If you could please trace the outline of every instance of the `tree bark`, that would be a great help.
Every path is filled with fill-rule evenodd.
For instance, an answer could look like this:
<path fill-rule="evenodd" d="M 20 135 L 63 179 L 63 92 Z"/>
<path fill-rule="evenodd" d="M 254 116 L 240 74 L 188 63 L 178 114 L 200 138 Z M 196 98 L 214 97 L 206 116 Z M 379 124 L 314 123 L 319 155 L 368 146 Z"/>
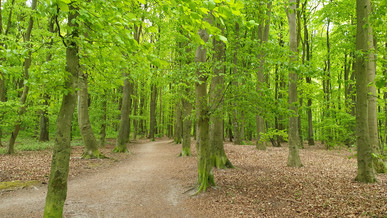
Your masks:
<path fill-rule="evenodd" d="M 196 69 L 196 75 L 198 80 L 195 85 L 196 99 L 196 105 L 198 128 L 198 156 L 197 160 L 198 168 L 198 182 L 197 193 L 204 191 L 210 186 L 215 185 L 214 178 L 212 171 L 212 167 L 210 158 L 210 154 L 209 131 L 209 112 L 207 94 L 207 76 L 205 72 L 203 72 L 205 68 L 206 59 L 207 49 L 201 44 L 197 49 L 195 55 L 195 61 L 198 65 L 198 69 Z M 199 35 L 205 43 L 207 42 L 209 37 L 207 31 L 204 29 L 199 30 Z"/>
<path fill-rule="evenodd" d="M 102 111 L 101 122 L 102 122 L 100 131 L 99 136 L 100 134 L 100 143 L 99 143 L 101 147 L 104 147 L 106 142 L 106 133 L 107 115 L 107 99 L 106 90 L 104 90 L 104 93 L 102 97 Z"/>
<path fill-rule="evenodd" d="M 182 143 L 183 128 L 182 113 L 182 103 L 183 102 L 180 101 L 176 102 L 175 122 L 174 135 L 174 140 L 176 144 L 178 144 Z"/>
<path fill-rule="evenodd" d="M 150 109 L 150 125 L 149 134 L 149 138 L 153 141 L 155 140 L 155 136 L 156 120 L 156 115 L 157 97 L 157 86 L 154 84 L 152 84 L 151 87 L 151 92 Z"/>
<path fill-rule="evenodd" d="M 265 71 L 265 54 L 263 50 L 263 47 L 268 40 L 269 28 L 270 23 L 271 7 L 271 0 L 267 5 L 267 18 L 263 19 L 260 24 L 258 28 L 258 36 L 259 44 L 261 48 L 261 50 L 258 55 L 258 59 L 260 63 L 258 68 L 257 75 L 257 83 L 256 90 L 261 96 L 261 90 L 265 83 L 264 73 Z M 257 133 L 257 137 L 256 148 L 260 150 L 266 150 L 266 142 L 261 140 L 261 134 L 265 134 L 265 122 L 263 116 L 258 114 L 256 117 Z M 261 7 L 263 7 L 262 4 Z"/>
<path fill-rule="evenodd" d="M 369 22 L 369 15 L 371 12 L 371 4 L 370 0 L 356 0 L 357 23 L 356 46 L 357 52 L 361 52 L 362 54 L 356 56 L 356 91 L 357 95 L 356 110 L 356 120 L 357 126 L 356 130 L 357 140 L 357 158 L 358 168 L 356 180 L 362 182 L 371 183 L 376 182 L 375 169 L 374 171 L 372 156 L 372 145 L 370 139 L 369 123 L 368 88 L 368 77 L 370 64 L 374 64 L 369 61 L 374 59 L 373 54 L 371 51 L 373 46 L 372 39 L 372 29 Z"/>
<path fill-rule="evenodd" d="M 24 42 L 26 42 L 27 43 L 28 55 L 24 62 L 24 81 L 28 81 L 29 77 L 29 69 L 31 65 L 32 59 L 32 51 L 31 53 L 32 44 L 30 43 L 30 39 L 34 21 L 33 17 L 31 14 L 29 21 L 28 27 L 26 33 L 24 37 Z M 8 154 L 13 154 L 14 152 L 14 145 L 17 137 L 21 128 L 21 120 L 17 120 L 15 125 L 8 144 L 7 151 Z M 21 105 L 18 112 L 19 119 L 26 111 L 27 107 L 26 102 L 29 90 L 29 86 L 30 85 L 22 83 L 24 84 L 23 89 L 23 91 L 19 101 L 20 105 Z M 34 11 L 36 10 L 37 2 L 37 0 L 33 0 L 31 6 L 31 10 Z"/>
<path fill-rule="evenodd" d="M 183 114 L 183 118 L 182 116 L 183 122 L 183 134 L 182 151 L 180 154 L 180 156 L 190 156 L 191 154 L 191 148 L 190 150 L 191 142 L 191 126 L 192 122 L 190 118 L 191 113 L 192 109 L 192 105 L 188 99 L 187 99 L 189 95 L 190 89 L 188 88 L 186 88 L 185 92 L 186 94 L 187 95 L 182 98 Z"/>
<path fill-rule="evenodd" d="M 133 127 L 134 131 L 133 131 L 134 133 L 133 138 L 135 141 L 137 137 L 138 127 L 138 120 L 137 116 L 138 112 L 138 93 L 139 95 L 138 89 L 138 85 L 136 82 L 134 89 L 134 96 L 137 96 L 134 98 L 133 107 L 133 117 L 134 115 L 135 119 L 133 119 Z"/>
<path fill-rule="evenodd" d="M 80 70 L 80 76 L 78 84 L 79 85 L 78 98 L 78 122 L 82 138 L 84 145 L 84 150 L 82 156 L 82 158 L 86 159 L 90 159 L 103 157 L 99 151 L 97 141 L 92 130 L 92 129 L 89 117 L 89 107 L 88 102 L 89 104 L 88 89 L 88 75 Z"/>
<path fill-rule="evenodd" d="M 210 138 L 211 154 L 211 162 L 214 167 L 222 169 L 227 168 L 233 168 L 233 166 L 229 160 L 224 150 L 224 146 L 223 141 L 224 137 L 223 118 L 223 114 L 222 110 L 223 106 L 224 86 L 224 78 L 225 68 L 224 64 L 225 54 L 225 44 L 221 41 L 214 38 L 213 43 L 214 48 L 214 52 L 213 59 L 214 59 L 213 74 L 211 81 L 210 88 L 210 99 L 211 111 L 209 133 Z"/>
<path fill-rule="evenodd" d="M 69 163 L 71 147 L 70 146 L 71 124 L 76 103 L 76 95 L 75 91 L 79 70 L 79 65 L 78 46 L 76 42 L 78 38 L 78 22 L 71 22 L 77 19 L 79 10 L 72 5 L 69 5 L 68 22 L 69 29 L 73 31 L 67 36 L 72 37 L 67 41 L 68 45 L 66 49 L 66 70 L 70 73 L 68 77 L 65 78 L 65 87 L 68 91 L 63 97 L 61 108 L 58 115 L 54 149 L 52 160 L 45 207 L 44 212 L 44 218 L 53 217 L 63 217 L 63 208 L 67 193 L 67 181 L 69 169 Z"/>
<path fill-rule="evenodd" d="M 118 135 L 117 136 L 117 142 L 115 147 L 113 151 L 116 152 L 128 152 L 127 145 L 126 145 L 129 141 L 129 129 L 130 121 L 129 117 L 131 109 L 131 96 L 133 87 L 128 74 L 124 73 L 124 82 L 123 93 L 122 102 L 121 113 L 121 117 Z"/>
<path fill-rule="evenodd" d="M 298 110 L 297 105 L 298 101 L 297 88 L 297 74 L 292 65 L 297 64 L 297 38 L 296 15 L 296 9 L 295 0 L 289 0 L 289 5 L 287 9 L 287 14 L 289 25 L 289 44 L 290 50 L 293 54 L 290 56 L 289 81 L 289 108 L 292 113 L 289 118 L 289 150 L 288 161 L 287 165 L 293 167 L 301 167 L 302 165 L 299 155 L 298 144 L 299 140 L 298 131 Z"/>

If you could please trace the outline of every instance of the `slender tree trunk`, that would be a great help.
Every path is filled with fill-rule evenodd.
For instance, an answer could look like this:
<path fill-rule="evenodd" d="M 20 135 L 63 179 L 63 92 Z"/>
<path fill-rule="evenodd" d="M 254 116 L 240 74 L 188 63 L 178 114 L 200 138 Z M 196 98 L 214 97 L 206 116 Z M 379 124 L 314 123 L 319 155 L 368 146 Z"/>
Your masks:
<path fill-rule="evenodd" d="M 90 159 L 104 157 L 100 153 L 98 149 L 98 145 L 92 129 L 89 117 L 89 107 L 88 102 L 89 104 L 88 87 L 88 75 L 80 70 L 80 76 L 78 84 L 79 84 L 78 99 L 78 122 L 82 138 L 84 145 L 84 150 L 82 156 L 82 158 L 86 159 Z"/>
<path fill-rule="evenodd" d="M 233 105 L 234 107 L 233 114 L 232 112 L 233 118 L 233 125 L 234 139 L 233 143 L 236 144 L 241 144 L 241 137 L 240 122 L 238 119 L 239 112 L 238 109 L 238 102 L 234 101 Z M 235 42 L 235 46 L 233 56 L 233 75 L 236 79 L 238 73 L 238 69 L 237 64 L 238 66 L 238 59 L 239 39 L 239 24 L 237 21 L 235 24 L 235 35 L 236 33 Z M 235 88 L 235 90 L 238 90 L 238 81 L 234 78 L 233 84 Z"/>
<path fill-rule="evenodd" d="M 192 109 L 192 105 L 187 98 L 188 97 L 184 97 L 182 98 L 183 112 L 183 134 L 182 151 L 180 154 L 180 156 L 190 156 L 191 154 L 191 148 L 190 150 L 191 142 L 191 126 L 192 122 L 190 118 L 191 113 Z M 188 87 L 185 91 L 187 96 L 190 91 L 190 90 Z"/>
<path fill-rule="evenodd" d="M 260 63 L 258 68 L 257 75 L 257 83 L 256 90 L 261 96 L 261 90 L 265 85 L 265 79 L 264 75 L 265 71 L 265 54 L 262 49 L 265 44 L 268 40 L 269 28 L 270 23 L 271 7 L 271 2 L 270 0 L 268 4 L 267 2 L 267 7 L 268 11 L 267 14 L 267 18 L 263 19 L 260 24 L 258 28 L 258 38 L 261 49 L 261 50 L 258 55 L 258 59 Z M 256 117 L 257 133 L 257 137 L 256 148 L 260 150 L 266 150 L 266 142 L 261 140 L 261 134 L 265 134 L 265 122 L 263 116 L 258 114 Z"/>
<path fill-rule="evenodd" d="M 102 113 L 101 120 L 102 122 L 100 132 L 100 146 L 103 147 L 105 146 L 106 140 L 106 133 L 107 115 L 107 98 L 106 91 L 108 90 L 104 90 L 104 93 L 102 97 Z"/>
<path fill-rule="evenodd" d="M 178 144 L 182 143 L 183 128 L 182 123 L 183 125 L 182 118 L 182 103 L 183 102 L 180 101 L 176 102 L 176 109 L 175 117 L 174 140 L 176 144 Z"/>
<path fill-rule="evenodd" d="M 372 41 L 372 29 L 369 22 L 369 15 L 371 12 L 371 4 L 370 0 L 356 0 L 357 22 L 356 47 L 357 52 L 361 52 L 363 55 L 357 55 L 356 60 L 356 86 L 357 100 L 356 104 L 357 142 L 357 154 L 358 170 L 356 180 L 361 182 L 372 183 L 376 181 L 375 171 L 373 167 L 372 154 L 373 150 L 370 138 L 369 123 L 369 117 L 368 94 L 369 90 L 368 85 L 369 84 L 368 75 L 372 73 L 369 68 L 372 63 L 370 60 L 374 60 L 373 53 L 371 52 L 373 44 Z"/>
<path fill-rule="evenodd" d="M 158 127 L 157 129 L 159 130 L 157 131 L 160 136 L 164 136 L 163 132 L 162 117 L 162 87 L 160 87 L 159 96 L 159 118 Z"/>
<path fill-rule="evenodd" d="M 151 84 L 151 93 L 150 110 L 150 123 L 149 138 L 153 141 L 155 140 L 155 136 L 156 120 L 156 116 L 157 92 L 157 86 L 153 84 L 152 86 Z"/>
<path fill-rule="evenodd" d="M 302 165 L 299 155 L 298 146 L 299 139 L 298 132 L 298 123 L 297 119 L 298 113 L 298 109 L 296 104 L 298 103 L 297 86 L 297 74 L 294 69 L 290 68 L 289 71 L 289 108 L 292 113 L 289 118 L 289 150 L 288 161 L 287 165 L 293 167 L 301 167 Z M 296 9 L 295 0 L 289 0 L 289 6 L 287 10 L 287 14 L 289 25 L 289 41 L 290 51 L 293 53 L 290 57 L 290 65 L 296 64 L 297 58 L 297 38 L 296 15 Z"/>
<path fill-rule="evenodd" d="M 139 96 L 138 88 L 138 84 L 136 82 L 135 86 L 134 90 L 135 90 L 134 92 L 134 96 L 136 96 L 134 99 L 133 106 L 133 117 L 134 115 L 135 119 L 133 119 L 133 123 L 134 133 L 133 138 L 135 141 L 137 137 L 138 127 L 138 121 L 137 117 L 138 109 L 138 98 L 137 96 Z"/>
<path fill-rule="evenodd" d="M 198 79 L 195 85 L 196 97 L 196 105 L 198 128 L 198 159 L 198 182 L 197 193 L 204 191 L 210 186 L 215 185 L 214 178 L 212 171 L 212 165 L 210 159 L 210 155 L 211 149 L 209 141 L 209 112 L 207 94 L 207 76 L 205 72 L 201 72 L 204 70 L 200 65 L 196 72 Z M 206 60 L 207 49 L 201 44 L 196 51 L 195 58 L 195 62 L 198 63 L 205 64 Z M 209 37 L 206 30 L 199 30 L 199 35 L 205 43 L 207 42 Z"/>
<path fill-rule="evenodd" d="M 26 33 L 24 37 L 24 42 L 27 42 L 28 56 L 25 60 L 24 65 L 24 72 L 25 80 L 26 82 L 29 78 L 29 69 L 31 65 L 32 59 L 32 51 L 31 53 L 32 44 L 30 43 L 30 39 L 34 21 L 33 17 L 31 14 L 29 21 L 28 27 Z M 14 152 L 14 145 L 17 137 L 21 128 L 21 120 L 17 120 L 15 125 L 8 144 L 7 153 L 9 154 L 13 154 Z M 29 90 L 29 86 L 30 85 L 26 84 L 23 87 L 23 91 L 19 101 L 21 106 L 19 109 L 18 113 L 19 119 L 26 111 L 27 107 L 26 102 Z M 34 11 L 36 10 L 37 0 L 33 0 L 31 6 L 31 10 Z"/>
<path fill-rule="evenodd" d="M 213 71 L 214 71 L 210 86 L 210 100 L 211 110 L 209 136 L 210 136 L 211 156 L 211 161 L 213 166 L 217 168 L 233 168 L 233 166 L 227 157 L 224 148 L 223 140 L 224 138 L 223 114 L 222 110 L 223 106 L 224 84 L 224 78 L 225 68 L 224 64 L 225 54 L 225 45 L 222 41 L 214 39 L 213 41 L 214 49 L 214 53 L 213 57 L 214 61 Z"/>
<path fill-rule="evenodd" d="M 43 102 L 44 108 L 42 111 L 42 113 L 40 119 L 40 129 L 39 140 L 40 142 L 44 142 L 49 141 L 49 119 L 48 114 L 49 98 L 48 94 L 44 94 L 43 98 L 44 100 L 44 104 Z"/>
<path fill-rule="evenodd" d="M 373 159 L 374 168 L 377 173 L 385 173 L 387 169 L 385 167 L 384 163 L 382 159 L 377 156 L 381 154 L 379 143 L 378 125 L 377 114 L 377 96 L 378 96 L 375 84 L 376 70 L 376 65 L 377 43 L 375 38 L 371 35 L 370 37 L 371 42 L 370 42 L 374 49 L 374 52 L 372 52 L 368 55 L 369 59 L 368 60 L 369 62 L 367 66 L 368 91 L 368 118 L 369 128 L 370 142 L 372 147 L 373 153 L 377 155 Z M 371 29 L 371 34 L 372 34 L 372 27 Z"/>
<path fill-rule="evenodd" d="M 129 117 L 131 109 L 131 97 L 133 86 L 132 88 L 133 84 L 128 77 L 128 76 L 130 76 L 125 73 L 124 74 L 124 82 L 123 93 L 122 102 L 121 113 L 121 117 L 118 135 L 117 136 L 117 142 L 115 147 L 113 151 L 116 152 L 128 152 L 127 145 L 126 145 L 129 141 L 129 127 L 130 121 Z"/>
<path fill-rule="evenodd" d="M 48 110 L 48 106 L 49 96 L 45 90 L 45 92 L 43 95 L 43 99 L 44 101 L 43 106 L 44 104 L 44 108 L 42 111 L 40 121 L 40 132 L 39 141 L 41 142 L 45 141 L 49 141 L 49 123 Z M 54 16 L 50 18 L 49 23 L 48 30 L 53 34 L 55 34 L 57 32 L 54 28 L 55 20 L 55 16 Z M 46 58 L 46 62 L 50 62 L 52 59 L 52 54 L 50 51 Z M 53 44 L 53 40 L 51 40 L 49 44 L 49 48 L 51 48 Z"/>
<path fill-rule="evenodd" d="M 65 79 L 65 87 L 68 92 L 64 94 L 61 108 L 58 115 L 54 149 L 52 160 L 45 207 L 44 212 L 44 218 L 55 217 L 63 217 L 63 208 L 67 193 L 67 181 L 69 169 L 69 163 L 71 147 L 70 146 L 71 124 L 76 103 L 76 95 L 75 91 L 79 70 L 79 61 L 77 39 L 78 41 L 78 22 L 72 22 L 78 18 L 78 9 L 71 4 L 69 6 L 70 10 L 68 14 L 68 25 L 71 32 L 68 36 L 71 37 L 67 42 L 68 44 L 66 50 L 66 69 L 70 74 Z"/>
<path fill-rule="evenodd" d="M 144 118 L 143 120 L 144 115 L 146 95 L 145 92 L 144 84 L 142 84 L 140 99 L 140 109 L 139 107 L 140 112 L 140 116 L 141 118 L 139 122 L 139 126 L 140 132 L 141 134 L 145 134 L 146 135 L 145 131 Z"/>
<path fill-rule="evenodd" d="M 14 6 L 15 0 L 12 0 L 9 13 L 7 26 L 5 31 L 3 34 L 3 28 L 2 11 L 3 9 L 1 5 L 1 0 L 0 1 L 0 37 L 7 36 L 7 35 L 11 27 L 13 10 Z M 6 102 L 6 91 L 7 91 L 5 82 L 4 73 L 1 69 L 0 71 L 0 102 Z M 0 146 L 2 146 L 2 142 L 1 141 L 3 134 L 3 132 L 1 126 L 0 127 Z M 3 113 L 0 113 L 0 119 L 1 121 L 3 117 Z M 0 43 L 0 47 L 4 47 L 4 43 Z M 5 61 L 5 58 L 1 58 L 0 61 Z"/>

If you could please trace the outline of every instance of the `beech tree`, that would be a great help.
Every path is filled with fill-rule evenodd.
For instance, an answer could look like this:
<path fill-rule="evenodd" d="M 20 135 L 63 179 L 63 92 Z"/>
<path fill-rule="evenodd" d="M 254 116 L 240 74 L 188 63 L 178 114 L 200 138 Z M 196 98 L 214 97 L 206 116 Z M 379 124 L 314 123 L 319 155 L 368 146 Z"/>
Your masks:
<path fill-rule="evenodd" d="M 62 217 L 63 212 L 63 208 L 67 193 L 67 181 L 69 168 L 71 132 L 71 123 L 76 104 L 76 85 L 80 69 L 79 60 L 79 46 L 77 43 L 77 39 L 79 35 L 78 13 L 79 7 L 78 2 L 71 2 L 68 7 L 68 25 L 71 31 L 65 42 L 66 44 L 66 70 L 69 74 L 65 79 L 65 87 L 67 91 L 63 95 L 62 105 L 58 115 L 54 149 L 51 165 L 49 182 L 44 211 L 44 217 Z"/>

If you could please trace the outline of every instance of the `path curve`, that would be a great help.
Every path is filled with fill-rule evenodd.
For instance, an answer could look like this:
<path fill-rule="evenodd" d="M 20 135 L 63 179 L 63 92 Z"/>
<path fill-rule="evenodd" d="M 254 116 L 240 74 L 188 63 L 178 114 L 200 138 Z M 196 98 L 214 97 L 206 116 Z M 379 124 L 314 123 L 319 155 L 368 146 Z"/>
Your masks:
<path fill-rule="evenodd" d="M 181 204 L 187 196 L 183 195 L 184 189 L 180 184 L 168 175 L 168 168 L 174 164 L 177 153 L 171 151 L 170 146 L 177 146 L 172 144 L 168 141 L 165 140 L 134 145 L 131 149 L 132 157 L 111 168 L 93 174 L 83 175 L 74 179 L 69 182 L 68 194 L 64 210 L 64 217 L 191 217 Z M 42 217 L 47 187 L 46 186 L 36 188 L 11 192 L 0 197 L 0 211 L 1 217 Z"/>

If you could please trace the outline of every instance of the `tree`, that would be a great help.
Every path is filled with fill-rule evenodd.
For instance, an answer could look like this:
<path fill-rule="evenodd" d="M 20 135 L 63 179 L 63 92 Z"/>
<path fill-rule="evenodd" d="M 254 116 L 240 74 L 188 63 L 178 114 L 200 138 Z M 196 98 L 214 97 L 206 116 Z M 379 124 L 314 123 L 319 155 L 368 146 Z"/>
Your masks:
<path fill-rule="evenodd" d="M 47 193 L 46 198 L 46 202 L 44 210 L 44 217 L 62 217 L 63 212 L 63 208 L 67 193 L 67 181 L 69 168 L 71 132 L 71 124 L 76 102 L 76 94 L 75 92 L 77 80 L 79 73 L 79 51 L 77 42 L 79 33 L 79 27 L 77 19 L 79 9 L 76 2 L 69 3 L 68 22 L 68 26 L 71 31 L 67 38 L 66 47 L 66 70 L 69 74 L 65 79 L 65 86 L 66 92 L 64 92 L 61 108 L 59 112 L 56 127 L 55 143 L 54 147 Z"/>
<path fill-rule="evenodd" d="M 368 86 L 369 82 L 368 74 L 373 74 L 371 66 L 374 59 L 373 54 L 371 51 L 373 46 L 373 41 L 372 29 L 369 22 L 369 16 L 371 12 L 371 0 L 356 0 L 357 25 L 356 44 L 356 49 L 358 53 L 356 57 L 356 92 L 357 96 L 356 107 L 356 117 L 357 157 L 358 168 L 356 180 L 362 182 L 371 183 L 376 182 L 375 172 L 373 164 L 372 155 L 373 150 L 371 142 L 369 124 L 369 105 L 368 94 L 369 90 Z"/>
<path fill-rule="evenodd" d="M 265 79 L 264 75 L 265 71 L 265 55 L 263 46 L 265 46 L 265 44 L 268 40 L 270 23 L 271 9 L 271 2 L 270 0 L 267 4 L 267 10 L 266 14 L 265 18 L 261 18 L 261 22 L 258 27 L 258 39 L 260 47 L 260 50 L 258 55 L 259 65 L 257 73 L 257 84 L 256 89 L 258 93 L 262 96 L 262 88 L 264 88 L 265 84 Z M 260 150 L 266 150 L 266 142 L 263 140 L 261 140 L 261 134 L 265 134 L 265 123 L 264 119 L 262 115 L 257 115 L 256 118 L 257 133 L 257 137 L 256 148 Z M 261 2 L 260 8 L 264 7 L 262 3 Z M 264 14 L 266 13 L 260 13 L 260 14 Z M 261 12 L 263 11 L 262 8 Z"/>
<path fill-rule="evenodd" d="M 131 95 L 133 88 L 133 83 L 131 82 L 128 74 L 124 73 L 124 80 L 123 93 L 121 111 L 121 117 L 118 135 L 117 136 L 117 141 L 116 145 L 114 149 L 114 152 L 128 152 L 126 143 L 127 144 L 129 141 L 129 129 L 130 121 L 129 117 L 131 110 Z"/>
<path fill-rule="evenodd" d="M 287 14 L 289 26 L 289 44 L 291 55 L 290 54 L 289 67 L 289 108 L 291 112 L 289 119 L 289 150 L 288 161 L 287 165 L 293 167 L 301 167 L 302 165 L 299 155 L 298 146 L 299 139 L 298 132 L 298 118 L 297 120 L 298 113 L 297 102 L 298 104 L 297 87 L 297 74 L 295 66 L 297 61 L 297 38 L 296 15 L 296 0 L 289 0 L 289 5 L 287 9 Z"/>
<path fill-rule="evenodd" d="M 233 168 L 232 164 L 226 155 L 224 150 L 223 139 L 224 130 L 223 129 L 223 113 L 222 113 L 224 98 L 224 81 L 225 67 L 224 63 L 225 57 L 225 43 L 215 36 L 213 40 L 214 53 L 213 57 L 214 61 L 213 70 L 213 74 L 211 79 L 210 92 L 209 101 L 210 99 L 211 111 L 209 132 L 211 151 L 211 161 L 213 166 L 217 168 Z M 220 24 L 217 24 L 218 28 L 220 28 Z"/>
<path fill-rule="evenodd" d="M 30 42 L 31 34 L 34 22 L 33 13 L 30 17 L 27 30 L 25 35 L 24 36 L 24 42 L 26 42 L 27 43 L 28 55 L 24 62 L 24 73 L 25 80 L 26 82 L 29 78 L 29 69 L 31 65 L 32 59 L 32 53 L 31 51 L 32 45 Z M 14 152 L 14 148 L 15 142 L 21 128 L 21 121 L 17 121 L 16 125 L 15 125 L 10 138 L 9 141 L 7 152 L 9 154 L 13 154 Z M 23 115 L 26 111 L 26 109 L 27 105 L 25 105 L 29 91 L 29 84 L 25 84 L 20 98 L 20 107 L 18 113 L 19 116 Z M 31 11 L 35 11 L 37 4 L 37 0 L 33 0 L 31 6 Z"/>
<path fill-rule="evenodd" d="M 207 92 L 207 74 L 205 65 L 206 61 L 207 50 L 204 45 L 200 45 L 197 49 L 195 55 L 195 62 L 198 64 L 198 68 L 196 69 L 197 81 L 195 85 L 196 99 L 196 107 L 198 123 L 198 163 L 198 183 L 197 192 L 206 191 L 207 188 L 213 185 L 215 185 L 214 178 L 212 171 L 212 166 L 210 158 L 210 149 L 211 149 L 209 141 L 209 112 Z M 205 43 L 208 41 L 209 37 L 206 29 L 201 29 L 198 33 L 201 38 Z"/>

